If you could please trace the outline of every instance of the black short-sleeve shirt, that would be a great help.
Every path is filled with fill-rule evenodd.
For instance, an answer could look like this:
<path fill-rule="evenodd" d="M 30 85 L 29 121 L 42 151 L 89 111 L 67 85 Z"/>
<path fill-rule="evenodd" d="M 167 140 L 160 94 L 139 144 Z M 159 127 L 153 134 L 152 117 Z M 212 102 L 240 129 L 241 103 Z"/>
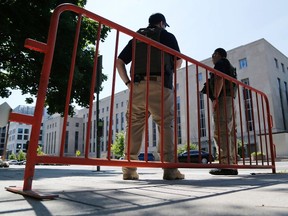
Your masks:
<path fill-rule="evenodd" d="M 180 52 L 180 48 L 179 48 L 177 40 L 175 36 L 167 31 L 163 29 L 161 32 L 160 37 L 160 41 L 158 41 L 164 45 L 168 46 L 168 47 L 177 51 Z M 129 64 L 132 60 L 132 42 L 133 40 L 131 39 L 119 55 L 118 58 L 122 60 L 125 64 Z M 171 89 L 172 87 L 173 74 L 167 75 L 165 73 L 165 77 L 164 86 Z"/>
<path fill-rule="evenodd" d="M 233 77 L 231 73 L 231 67 L 232 67 L 228 59 L 224 58 L 223 58 L 216 62 L 214 68 L 215 69 L 223 73 L 232 77 Z M 225 86 L 226 94 L 227 96 L 231 96 L 231 85 L 229 81 L 227 80 L 225 80 Z M 221 90 L 220 97 L 224 96 L 224 91 L 223 93 L 224 88 Z M 211 77 L 215 76 L 214 75 L 213 73 Z"/>
<path fill-rule="evenodd" d="M 176 40 L 175 36 L 171 33 L 170 33 L 165 30 L 163 30 L 160 35 L 160 43 L 169 47 L 179 52 L 181 52 L 180 51 L 177 40 Z M 119 58 L 124 61 L 125 64 L 129 64 L 132 60 L 132 40 L 130 40 L 126 46 L 119 55 L 118 58 Z"/>

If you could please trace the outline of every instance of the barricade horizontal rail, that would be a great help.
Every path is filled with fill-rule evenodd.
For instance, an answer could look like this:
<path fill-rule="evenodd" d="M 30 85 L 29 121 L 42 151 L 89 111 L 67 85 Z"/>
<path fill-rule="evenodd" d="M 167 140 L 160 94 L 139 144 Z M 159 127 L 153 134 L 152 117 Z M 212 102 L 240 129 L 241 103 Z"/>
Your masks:
<path fill-rule="evenodd" d="M 70 4 L 64 4 L 57 7 L 52 14 L 47 43 L 27 39 L 25 46 L 36 51 L 41 52 L 45 54 L 42 70 L 34 115 L 33 117 L 12 113 L 9 121 L 17 121 L 32 125 L 32 129 L 25 172 L 23 190 L 31 190 L 35 167 L 36 164 L 72 164 L 106 166 L 145 167 L 174 168 L 228 168 L 271 169 L 275 174 L 275 161 L 271 129 L 272 124 L 267 96 L 262 92 L 187 56 L 135 32 L 84 9 Z M 111 151 L 113 118 L 114 113 L 115 87 L 120 80 L 116 82 L 116 59 L 118 54 L 120 34 L 132 40 L 134 53 L 136 41 L 148 44 L 148 60 L 152 46 L 160 50 L 163 56 L 166 52 L 174 57 L 174 64 L 177 59 L 184 59 L 184 67 L 178 70 L 174 69 L 174 136 L 174 150 L 173 154 L 175 157 L 173 162 L 164 162 L 163 133 L 159 136 L 159 161 L 148 161 L 147 156 L 149 145 L 149 137 L 148 120 L 149 116 L 147 99 L 145 112 L 146 116 L 145 122 L 144 145 L 145 156 L 144 161 L 130 160 L 129 153 L 126 160 L 115 160 Z M 61 14 L 68 11 L 74 12 L 78 19 L 75 31 L 74 46 L 71 61 L 63 121 L 61 141 L 57 155 L 47 155 L 41 156 L 37 155 L 37 148 L 46 94 L 48 86 L 51 67 L 53 60 L 59 20 Z M 95 53 L 94 66 L 91 81 L 90 92 L 86 93 L 90 95 L 88 116 L 84 139 L 84 155 L 78 157 L 65 154 L 65 134 L 67 125 L 69 104 L 72 88 L 72 84 L 75 67 L 77 48 L 83 16 L 98 23 L 98 32 L 95 38 Z M 91 156 L 91 130 L 92 126 L 94 90 L 97 84 L 97 69 L 100 41 L 101 26 L 108 26 L 116 33 L 115 40 L 115 48 L 111 62 L 113 64 L 110 111 L 108 131 L 107 158 L 97 158 Z M 213 129 L 213 120 L 212 116 L 213 110 L 209 97 L 209 93 L 205 96 L 201 92 L 203 83 L 198 77 L 202 72 L 204 82 L 208 82 L 209 75 L 213 74 L 228 82 L 237 87 L 236 99 L 232 102 L 238 115 L 233 115 L 234 122 L 239 122 L 234 131 L 234 140 L 235 154 L 238 158 L 234 164 L 221 164 L 212 160 L 220 156 L 212 151 L 215 146 L 212 133 Z M 193 143 L 197 143 L 199 152 L 205 149 L 209 155 L 203 162 L 203 156 L 198 155 L 197 163 L 189 163 L 191 155 L 187 155 L 186 161 L 178 162 L 177 150 L 179 142 L 180 118 L 182 120 L 181 133 L 185 134 L 188 153 Z M 132 85 L 130 90 L 129 107 L 133 102 L 132 94 L 134 89 L 133 64 L 135 56 L 133 56 L 131 73 Z M 159 101 L 159 109 L 164 110 L 163 101 L 164 76 L 161 76 L 162 90 L 162 97 Z M 181 111 L 185 117 L 179 115 L 179 110 L 176 102 L 178 96 L 183 101 Z M 206 138 L 203 142 L 202 130 L 206 124 Z M 251 155 L 254 151 L 259 153 L 260 157 L 253 159 Z M 159 130 L 163 132 L 164 124 L 162 118 Z M 146 98 L 149 94 L 149 82 L 147 82 Z M 182 83 L 181 89 L 176 88 L 178 81 Z M 128 150 L 132 144 L 128 138 Z M 239 148 L 236 139 L 242 143 Z M 125 132 L 131 134 L 130 127 Z M 210 92 L 208 84 L 205 91 Z M 242 151 L 239 156 L 238 148 Z M 131 121 L 131 115 L 127 121 Z"/>

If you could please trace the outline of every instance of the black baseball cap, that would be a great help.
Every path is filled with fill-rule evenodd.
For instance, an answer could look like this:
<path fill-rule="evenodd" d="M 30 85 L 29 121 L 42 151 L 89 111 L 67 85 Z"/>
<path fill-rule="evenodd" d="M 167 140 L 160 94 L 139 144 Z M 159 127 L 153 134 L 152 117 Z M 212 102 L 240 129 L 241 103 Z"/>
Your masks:
<path fill-rule="evenodd" d="M 149 25 L 155 25 L 162 21 L 164 22 L 166 26 L 170 27 L 168 23 L 167 23 L 164 15 L 160 13 L 154 13 L 156 14 L 152 14 L 149 18 Z"/>

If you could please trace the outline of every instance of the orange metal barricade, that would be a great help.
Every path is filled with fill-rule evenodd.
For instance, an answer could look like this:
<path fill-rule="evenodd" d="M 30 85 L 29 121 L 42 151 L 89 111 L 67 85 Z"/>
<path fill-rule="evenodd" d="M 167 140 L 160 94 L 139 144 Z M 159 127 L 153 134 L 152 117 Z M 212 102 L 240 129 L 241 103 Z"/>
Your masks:
<path fill-rule="evenodd" d="M 275 174 L 275 159 L 271 129 L 272 123 L 267 96 L 263 93 L 228 76 L 217 71 L 210 67 L 137 33 L 86 10 L 70 4 L 64 4 L 57 7 L 52 14 L 47 44 L 29 39 L 26 40 L 25 47 L 26 47 L 45 54 L 41 75 L 34 116 L 29 116 L 21 114 L 11 113 L 9 120 L 32 125 L 32 129 L 24 178 L 24 184 L 22 189 L 6 188 L 9 190 L 27 195 L 36 194 L 31 192 L 35 168 L 36 163 L 93 165 L 102 166 L 150 167 L 167 168 L 224 168 L 271 169 Z M 201 150 L 200 127 L 200 94 L 193 98 L 195 107 L 191 106 L 191 99 L 190 92 L 200 92 L 201 88 L 198 78 L 199 71 L 203 71 L 207 83 L 209 73 L 213 73 L 222 78 L 236 84 L 238 89 L 237 96 L 234 101 L 234 105 L 238 115 L 232 117 L 238 120 L 237 131 L 233 131 L 236 138 L 236 133 L 240 140 L 244 143 L 244 133 L 247 138 L 245 151 L 248 151 L 249 156 L 245 158 L 243 145 L 242 147 L 242 159 L 238 160 L 237 164 L 231 165 L 208 162 L 207 164 L 185 163 L 173 162 L 169 163 L 163 161 L 163 142 L 160 145 L 160 161 L 147 162 L 147 156 L 145 161 L 134 161 L 130 160 L 129 155 L 127 160 L 119 160 L 111 159 L 111 149 L 109 144 L 107 152 L 107 158 L 93 158 L 89 157 L 89 139 L 91 131 L 86 130 L 85 157 L 68 157 L 64 155 L 64 151 L 65 135 L 69 103 L 76 58 L 77 47 L 81 23 L 84 16 L 99 23 L 98 35 L 96 36 L 95 59 L 93 73 L 91 79 L 91 87 L 87 129 L 91 127 L 92 118 L 93 96 L 96 83 L 97 63 L 99 48 L 101 26 L 105 25 L 110 27 L 116 31 L 113 74 L 111 94 L 111 105 L 109 123 L 109 136 L 108 143 L 112 143 L 112 121 L 116 80 L 116 59 L 118 54 L 119 36 L 120 33 L 133 38 L 134 47 L 137 40 L 148 44 L 148 51 L 152 47 L 156 47 L 162 51 L 173 55 L 175 62 L 177 57 L 183 59 L 185 63 L 184 69 L 185 79 L 184 85 L 185 93 L 186 131 L 188 151 L 190 149 L 191 139 L 190 129 L 192 125 L 196 125 L 198 136 L 198 142 L 199 150 Z M 61 143 L 60 152 L 59 156 L 37 156 L 38 139 L 40 132 L 43 111 L 53 57 L 60 15 L 67 11 L 73 11 L 78 17 L 74 42 L 74 46 L 70 68 L 69 82 L 67 84 L 67 92 Z M 207 116 L 208 134 L 208 151 L 212 153 L 212 143 L 213 137 L 211 132 L 212 128 L 212 106 L 207 96 L 204 102 L 207 108 L 205 112 Z M 175 150 L 174 155 L 177 159 L 177 119 L 176 104 L 175 102 L 174 113 L 174 136 Z M 147 155 L 148 149 L 148 110 L 146 107 L 145 144 L 145 152 Z M 250 157 L 252 143 L 258 143 L 254 150 L 262 153 L 262 157 L 257 157 L 255 161 Z M 190 83 L 188 78 L 191 73 L 196 73 L 195 83 Z M 192 120 L 189 118 L 192 110 L 197 112 L 197 118 Z M 176 86 L 178 77 L 176 69 L 174 67 L 174 86 Z M 146 98 L 149 98 L 149 82 L 147 82 L 147 87 Z M 130 92 L 130 105 L 133 100 L 131 92 L 133 92 L 133 83 Z M 159 109 L 163 110 L 163 90 L 162 97 Z M 176 100 L 177 90 L 175 87 L 174 92 L 174 103 Z M 245 130 L 248 123 L 250 127 L 254 130 Z M 159 130 L 163 131 L 163 120 Z M 128 139 L 128 148 L 132 145 Z M 132 70 L 132 84 L 133 82 L 133 68 Z M 162 76 L 162 84 L 164 80 L 164 76 Z M 131 133 L 129 127 L 127 133 Z M 194 69 L 190 70 L 192 64 Z M 249 123 L 249 119 L 254 120 Z M 162 140 L 163 140 L 163 133 L 161 134 Z"/>

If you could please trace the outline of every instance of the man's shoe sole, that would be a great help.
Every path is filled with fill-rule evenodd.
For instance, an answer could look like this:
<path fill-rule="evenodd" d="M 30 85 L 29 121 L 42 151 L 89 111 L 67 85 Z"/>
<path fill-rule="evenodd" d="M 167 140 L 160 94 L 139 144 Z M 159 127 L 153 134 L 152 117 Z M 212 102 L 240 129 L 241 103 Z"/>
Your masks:
<path fill-rule="evenodd" d="M 219 169 L 215 170 L 211 170 L 209 173 L 212 175 L 238 175 L 238 171 L 237 170 L 225 169 Z"/>

